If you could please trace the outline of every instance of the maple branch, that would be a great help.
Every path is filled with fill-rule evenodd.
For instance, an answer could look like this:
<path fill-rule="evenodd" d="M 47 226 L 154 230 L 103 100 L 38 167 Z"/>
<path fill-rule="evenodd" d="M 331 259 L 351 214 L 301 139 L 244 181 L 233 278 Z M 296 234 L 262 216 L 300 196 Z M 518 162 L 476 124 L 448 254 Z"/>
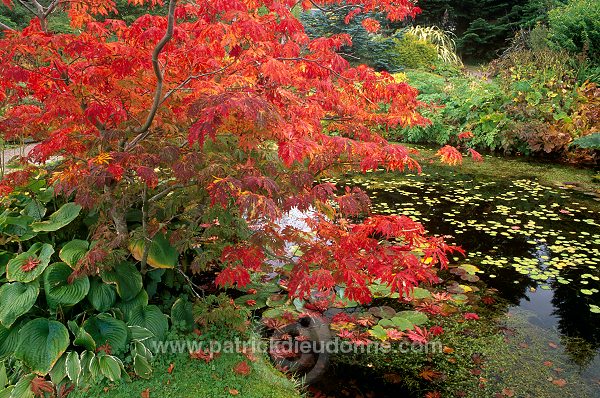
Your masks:
<path fill-rule="evenodd" d="M 167 188 L 148 199 L 148 202 L 154 202 L 159 200 L 163 198 L 173 191 L 180 188 L 184 188 L 184 184 L 176 184 L 168 187 Z"/>
<path fill-rule="evenodd" d="M 151 243 L 148 233 L 147 221 L 148 213 L 148 203 L 147 186 L 148 185 L 144 184 L 143 189 L 142 215 L 142 225 L 144 244 L 144 248 L 141 261 L 141 267 L 140 269 L 142 274 L 146 274 L 147 262 L 148 256 Z"/>
<path fill-rule="evenodd" d="M 160 104 L 164 103 L 167 99 L 177 91 L 181 90 L 186 85 L 191 81 L 200 78 L 219 73 L 227 69 L 232 66 L 235 62 L 235 60 L 230 63 L 216 70 L 197 75 L 192 75 L 187 78 L 181 83 L 176 87 L 168 91 L 160 102 Z"/>
<path fill-rule="evenodd" d="M 48 7 L 44 13 L 44 17 L 48 17 L 54 10 L 58 4 L 60 0 L 53 0 Z"/>
<path fill-rule="evenodd" d="M 167 29 L 163 37 L 156 46 L 152 54 L 152 59 L 153 69 L 157 79 L 157 83 L 152 107 L 144 125 L 134 131 L 139 134 L 125 146 L 125 151 L 129 151 L 138 144 L 137 143 L 146 138 L 150 133 L 149 129 L 155 117 L 161 102 L 161 98 L 163 85 L 163 72 L 161 71 L 158 57 L 166 45 L 171 39 L 173 34 L 175 21 L 174 13 L 177 0 L 169 0 L 168 16 Z"/>
<path fill-rule="evenodd" d="M 0 28 L 3 30 L 15 31 L 15 29 L 14 29 L 9 26 L 5 24 L 0 21 Z"/>

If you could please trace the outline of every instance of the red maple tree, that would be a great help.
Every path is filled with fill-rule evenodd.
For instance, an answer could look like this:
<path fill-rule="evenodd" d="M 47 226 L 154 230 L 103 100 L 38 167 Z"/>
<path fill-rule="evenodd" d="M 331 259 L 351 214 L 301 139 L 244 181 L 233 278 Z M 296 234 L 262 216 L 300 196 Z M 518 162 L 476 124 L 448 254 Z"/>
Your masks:
<path fill-rule="evenodd" d="M 216 283 L 247 285 L 253 272 L 274 270 L 268 259 L 288 257 L 294 268 L 286 277 L 291 295 L 305 297 L 316 292 L 331 293 L 335 286 L 346 286 L 346 296 L 365 303 L 371 299 L 368 284 L 377 279 L 390 285 L 393 291 L 406 291 L 424 281 L 435 281 L 434 266 L 445 265 L 448 247 L 441 238 L 427 237 L 423 226 L 405 216 L 370 216 L 361 223 L 351 223 L 343 217 L 368 213 L 368 197 L 356 188 L 339 193 L 333 184 L 313 182 L 339 163 L 363 171 L 384 168 L 388 170 L 420 169 L 409 148 L 388 143 L 377 131 L 428 122 L 418 112 L 417 91 L 404 82 L 397 82 L 390 74 L 362 66 L 353 67 L 336 51 L 352 42 L 346 34 L 310 39 L 291 10 L 299 4 L 305 9 L 336 5 L 348 10 L 348 20 L 361 12 L 383 12 L 393 21 L 413 16 L 420 10 L 409 0 L 236 0 L 156 1 L 132 0 L 132 4 L 167 8 L 166 16 L 144 15 L 130 24 L 108 16 L 117 13 L 113 0 L 54 0 L 49 6 L 33 9 L 36 16 L 23 31 L 5 30 L 0 42 L 0 132 L 5 140 L 26 136 L 39 142 L 26 159 L 33 165 L 6 176 L 0 184 L 0 193 L 7 194 L 55 159 L 48 179 L 57 194 L 72 195 L 81 206 L 97 209 L 100 218 L 95 228 L 96 250 L 124 246 L 132 233 L 124 215 L 130 206 L 142 209 L 142 232 L 147 238 L 160 230 L 179 230 L 190 244 L 178 243 L 181 254 L 196 243 L 208 247 L 224 237 L 204 238 L 212 224 L 194 222 L 215 209 L 240 216 L 250 224 L 252 233 L 244 239 L 228 239 L 220 257 L 222 269 Z M 294 227 L 280 228 L 277 219 L 292 207 L 311 211 L 311 234 Z M 73 33 L 49 33 L 47 17 L 58 8 L 68 11 Z M 291 259 L 284 243 L 295 242 L 303 253 L 297 258 Z M 378 30 L 376 22 L 365 18 L 365 29 Z"/>

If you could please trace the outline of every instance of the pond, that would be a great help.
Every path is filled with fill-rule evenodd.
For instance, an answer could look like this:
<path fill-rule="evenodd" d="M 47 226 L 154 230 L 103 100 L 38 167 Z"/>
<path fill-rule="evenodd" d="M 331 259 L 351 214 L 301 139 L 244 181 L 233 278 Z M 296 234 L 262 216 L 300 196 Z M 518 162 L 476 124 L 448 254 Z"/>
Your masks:
<path fill-rule="evenodd" d="M 328 181 L 358 186 L 367 191 L 372 200 L 374 212 L 380 214 L 404 214 L 422 222 L 431 234 L 447 235 L 448 241 L 463 247 L 467 253 L 465 258 L 454 257 L 454 263 L 472 264 L 479 268 L 479 276 L 488 286 L 498 290 L 498 295 L 509 303 L 507 311 L 501 322 L 511 333 L 507 337 L 516 347 L 515 359 L 508 364 L 508 373 L 515 383 L 536 383 L 541 386 L 525 386 L 531 397 L 600 396 L 600 268 L 600 217 L 597 211 L 600 205 L 595 197 L 563 187 L 553 187 L 542 185 L 532 178 L 498 180 L 438 167 L 429 167 L 420 175 L 382 173 L 370 173 Z M 330 381 L 342 376 L 338 394 L 326 388 L 326 396 L 367 396 L 378 397 L 397 396 L 394 391 L 368 385 L 370 380 L 347 380 L 347 375 L 336 374 L 334 369 Z M 357 394 L 349 384 L 368 383 L 355 389 Z M 561 387 L 554 390 L 545 388 L 544 384 Z M 535 380 L 536 376 L 547 380 Z"/>

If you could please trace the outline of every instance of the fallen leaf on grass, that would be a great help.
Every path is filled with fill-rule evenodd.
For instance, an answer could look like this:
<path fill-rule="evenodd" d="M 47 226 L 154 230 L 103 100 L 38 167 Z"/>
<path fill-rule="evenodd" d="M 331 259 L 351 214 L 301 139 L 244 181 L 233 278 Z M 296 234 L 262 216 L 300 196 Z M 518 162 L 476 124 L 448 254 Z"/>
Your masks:
<path fill-rule="evenodd" d="M 565 386 L 567 383 L 568 382 L 564 379 L 556 379 L 552 381 L 553 384 L 561 388 Z"/>
<path fill-rule="evenodd" d="M 247 361 L 243 361 L 239 363 L 233 368 L 234 372 L 240 375 L 246 376 L 251 373 L 251 368 L 248 363 Z"/>
<path fill-rule="evenodd" d="M 237 396 L 239 393 L 240 392 L 236 389 L 229 389 L 229 393 L 232 395 Z"/>
<path fill-rule="evenodd" d="M 150 398 L 150 389 L 148 388 L 144 390 L 141 393 L 141 398 Z"/>
<path fill-rule="evenodd" d="M 168 368 L 167 370 L 168 374 L 171 374 L 173 372 L 174 368 L 174 363 L 171 363 Z"/>
<path fill-rule="evenodd" d="M 508 388 L 504 388 L 502 391 L 502 394 L 507 397 L 514 397 L 514 391 L 512 389 Z"/>

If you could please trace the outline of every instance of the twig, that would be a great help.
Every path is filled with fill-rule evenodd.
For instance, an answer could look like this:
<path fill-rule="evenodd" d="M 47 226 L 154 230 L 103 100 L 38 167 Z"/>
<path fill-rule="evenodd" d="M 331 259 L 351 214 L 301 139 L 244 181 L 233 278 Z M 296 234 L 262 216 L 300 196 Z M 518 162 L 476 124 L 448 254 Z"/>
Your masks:
<path fill-rule="evenodd" d="M 156 46 L 152 55 L 152 59 L 153 69 L 157 79 L 153 103 L 144 125 L 134 131 L 139 134 L 130 142 L 125 147 L 125 151 L 129 151 L 138 144 L 137 143 L 146 138 L 150 133 L 149 129 L 157 113 L 161 100 L 163 85 L 163 72 L 161 71 L 158 57 L 166 45 L 171 39 L 173 34 L 175 21 L 174 13 L 177 0 L 169 0 L 167 29 L 163 37 Z"/>

